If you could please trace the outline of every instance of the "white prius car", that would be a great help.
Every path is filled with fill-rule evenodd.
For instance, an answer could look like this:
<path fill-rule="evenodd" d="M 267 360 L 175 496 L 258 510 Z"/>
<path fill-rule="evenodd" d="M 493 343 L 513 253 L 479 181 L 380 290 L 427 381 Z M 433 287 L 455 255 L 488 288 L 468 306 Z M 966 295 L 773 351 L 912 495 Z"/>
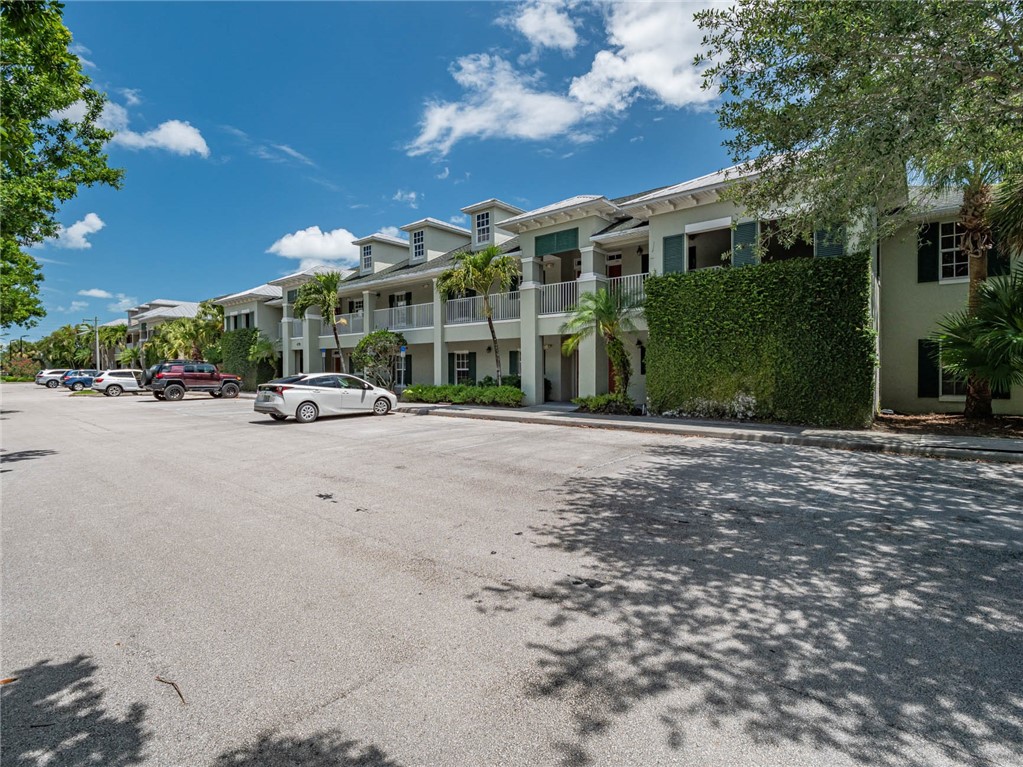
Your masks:
<path fill-rule="evenodd" d="M 301 423 L 311 423 L 322 415 L 337 415 L 364 412 L 371 412 L 377 415 L 385 415 L 397 405 L 397 397 L 393 392 L 351 375 L 333 373 L 298 374 L 258 385 L 254 410 L 282 421 L 291 416 Z"/>

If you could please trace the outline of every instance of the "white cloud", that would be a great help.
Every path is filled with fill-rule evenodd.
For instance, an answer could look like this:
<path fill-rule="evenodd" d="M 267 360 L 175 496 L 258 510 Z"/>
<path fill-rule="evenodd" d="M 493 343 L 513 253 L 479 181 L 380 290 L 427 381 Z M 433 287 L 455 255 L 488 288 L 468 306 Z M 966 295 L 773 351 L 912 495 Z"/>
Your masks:
<path fill-rule="evenodd" d="M 272 144 L 273 147 L 286 155 L 300 162 L 311 166 L 316 164 L 313 161 L 304 155 L 285 144 Z"/>
<path fill-rule="evenodd" d="M 99 127 L 115 132 L 111 143 L 133 149 L 159 148 L 181 155 L 197 154 L 205 158 L 209 156 L 210 150 L 200 131 L 186 121 L 174 120 L 165 121 L 152 130 L 141 133 L 128 129 L 130 120 L 127 108 L 112 101 L 107 101 L 97 122 Z M 86 104 L 80 100 L 51 116 L 55 119 L 69 119 L 73 121 L 80 121 L 86 113 Z"/>
<path fill-rule="evenodd" d="M 568 4 L 559 0 L 532 0 L 523 4 L 516 6 L 501 18 L 499 23 L 516 29 L 531 43 L 535 52 L 542 48 L 550 48 L 570 52 L 578 45 L 579 40 L 573 19 L 567 14 Z"/>
<path fill-rule="evenodd" d="M 364 209 L 369 207 L 368 204 L 361 203 L 350 204 L 349 208 L 354 210 L 359 209 Z"/>
<path fill-rule="evenodd" d="M 87 249 L 93 246 L 86 238 L 104 228 L 105 224 L 95 213 L 88 213 L 83 219 L 66 228 L 62 226 L 58 228 L 58 234 L 52 241 L 57 247 L 69 249 Z"/>
<path fill-rule="evenodd" d="M 142 102 L 140 89 L 122 88 L 118 92 L 123 96 L 128 106 L 136 106 Z"/>
<path fill-rule="evenodd" d="M 77 295 L 95 298 L 106 299 L 114 298 L 113 294 L 106 290 L 95 288 L 92 289 L 78 290 Z"/>
<path fill-rule="evenodd" d="M 645 138 L 643 135 L 638 135 L 629 139 L 630 143 L 632 143 L 643 142 Z"/>
<path fill-rule="evenodd" d="M 448 178 L 450 174 L 450 167 L 445 166 L 442 172 L 436 175 L 437 179 L 443 180 Z"/>
<path fill-rule="evenodd" d="M 72 313 L 79 312 L 88 307 L 88 302 L 84 301 L 72 301 L 69 306 L 65 307 L 63 306 L 57 307 L 57 311 L 63 313 Z"/>
<path fill-rule="evenodd" d="M 461 102 L 428 102 L 420 127 L 420 133 L 407 149 L 411 156 L 429 153 L 446 154 L 458 141 L 468 138 L 491 138 L 544 139 L 563 134 L 579 122 L 583 115 L 580 105 L 568 97 L 537 90 L 538 78 L 516 71 L 509 62 L 496 55 L 478 54 L 460 58 L 452 68 L 452 77 L 468 92 Z"/>
<path fill-rule="evenodd" d="M 445 156 L 457 142 L 470 138 L 483 139 L 503 138 L 541 140 L 564 136 L 579 144 L 600 137 L 608 121 L 627 110 L 637 99 L 649 99 L 657 107 L 704 108 L 718 96 L 714 91 L 703 90 L 701 70 L 692 63 L 701 48 L 702 34 L 692 17 L 695 12 L 717 2 L 676 3 L 600 2 L 607 45 L 596 53 L 587 72 L 572 79 L 565 93 L 542 87 L 543 73 L 520 71 L 499 55 L 483 53 L 460 57 L 451 67 L 452 76 L 464 92 L 456 101 L 432 100 L 425 105 L 417 136 L 407 147 L 408 155 L 435 154 Z M 556 1 L 529 0 L 501 20 L 521 31 L 533 46 L 572 50 L 578 43 L 576 24 L 568 13 L 594 6 Z"/>
<path fill-rule="evenodd" d="M 407 191 L 399 189 L 392 198 L 393 201 L 407 203 L 411 209 L 418 209 L 421 194 L 414 191 Z"/>
<path fill-rule="evenodd" d="M 469 217 L 464 214 L 459 215 L 455 215 L 450 218 L 449 221 L 451 223 L 458 226 L 463 226 L 469 224 Z"/>
<path fill-rule="evenodd" d="M 139 304 L 138 298 L 127 295 L 123 293 L 117 293 L 113 296 L 117 301 L 107 305 L 107 310 L 111 312 L 124 312 L 133 307 Z"/>
<path fill-rule="evenodd" d="M 395 226 L 385 226 L 378 231 L 382 234 L 400 239 L 407 239 L 407 234 Z"/>
<path fill-rule="evenodd" d="M 716 93 L 702 89 L 701 71 L 693 63 L 694 58 L 702 49 L 702 32 L 692 18 L 695 12 L 713 3 L 608 3 L 605 25 L 610 49 L 598 51 L 588 73 L 572 80 L 570 95 L 585 105 L 589 114 L 604 111 L 619 112 L 627 108 L 638 96 L 647 96 L 671 107 L 702 106 L 716 98 Z"/>
<path fill-rule="evenodd" d="M 356 237 L 348 230 L 341 228 L 326 232 L 322 231 L 318 226 L 313 226 L 283 236 L 271 245 L 267 252 L 286 258 L 300 260 L 300 268 L 327 263 L 346 265 L 353 265 L 357 263 L 358 255 L 358 248 L 352 244 Z"/>
<path fill-rule="evenodd" d="M 91 54 L 91 50 L 82 44 L 74 43 L 69 48 L 70 52 L 77 56 L 82 66 L 88 68 L 96 69 L 97 65 L 92 61 L 86 58 L 86 56 Z"/>
<path fill-rule="evenodd" d="M 224 125 L 220 127 L 233 136 L 254 156 L 267 161 L 277 163 L 288 163 L 293 161 L 313 167 L 317 167 L 314 161 L 289 145 L 255 140 L 244 131 L 229 125 Z"/>

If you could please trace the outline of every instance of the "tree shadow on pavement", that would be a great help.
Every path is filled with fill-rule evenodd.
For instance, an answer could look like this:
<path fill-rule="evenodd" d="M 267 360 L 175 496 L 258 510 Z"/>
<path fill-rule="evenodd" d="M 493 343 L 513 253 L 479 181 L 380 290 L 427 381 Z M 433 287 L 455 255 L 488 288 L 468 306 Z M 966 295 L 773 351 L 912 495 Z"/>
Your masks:
<path fill-rule="evenodd" d="M 557 582 L 540 596 L 558 605 L 549 625 L 555 631 L 583 617 L 604 627 L 531 645 L 537 663 L 527 682 L 529 695 L 562 700 L 573 714 L 574 732 L 559 748 L 570 766 L 593 763 L 588 746 L 639 705 L 654 707 L 668 748 L 686 750 L 688 726 L 728 726 L 756 745 L 798 744 L 876 767 L 929 767 L 936 753 L 955 763 L 1023 764 L 1023 486 L 1013 467 L 757 445 L 648 447 L 648 461 L 611 476 L 579 477 L 557 491 L 550 522 L 533 528 L 535 544 L 580 555 L 593 566 L 585 576 Z M 536 593 L 492 588 L 481 610 L 513 610 Z"/>
<path fill-rule="evenodd" d="M 97 765 L 120 767 L 142 763 L 144 745 L 150 736 L 143 726 L 146 708 L 140 703 L 133 704 L 123 718 L 108 713 L 104 706 L 105 691 L 91 679 L 99 667 L 85 655 L 63 663 L 43 662 L 11 674 L 17 680 L 0 687 L 0 707 L 2 714 L 3 747 L 1 764 L 7 767 L 18 765 L 59 765 L 63 767 L 81 767 Z"/>
<path fill-rule="evenodd" d="M 345 738 L 335 731 L 327 731 L 304 737 L 278 735 L 273 733 L 264 734 L 253 744 L 223 753 L 212 767 L 401 767 L 398 762 L 391 759 L 374 745 L 362 745 L 357 741 Z"/>
<path fill-rule="evenodd" d="M 57 450 L 47 449 L 37 449 L 35 450 L 29 450 L 10 452 L 0 452 L 0 464 L 5 463 L 12 463 L 41 458 L 57 454 Z"/>

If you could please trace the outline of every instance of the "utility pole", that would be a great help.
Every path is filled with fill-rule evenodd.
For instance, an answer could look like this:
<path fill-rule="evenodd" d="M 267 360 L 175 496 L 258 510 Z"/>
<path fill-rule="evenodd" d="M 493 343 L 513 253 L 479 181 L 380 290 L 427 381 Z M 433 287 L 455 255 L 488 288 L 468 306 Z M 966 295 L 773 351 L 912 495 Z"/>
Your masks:
<path fill-rule="evenodd" d="M 100 357 L 100 351 L 98 329 L 98 316 L 91 319 L 95 340 L 95 361 L 96 369 L 98 370 L 102 367 Z M 82 322 L 88 325 L 90 321 L 89 319 L 83 319 Z"/>

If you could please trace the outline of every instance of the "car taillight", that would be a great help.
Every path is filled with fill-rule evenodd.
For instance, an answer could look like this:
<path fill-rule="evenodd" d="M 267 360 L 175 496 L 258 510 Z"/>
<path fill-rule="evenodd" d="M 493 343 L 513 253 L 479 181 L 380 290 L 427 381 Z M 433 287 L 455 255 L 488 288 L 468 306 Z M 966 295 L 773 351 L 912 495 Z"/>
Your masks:
<path fill-rule="evenodd" d="M 99 383 L 103 382 L 104 379 L 102 378 L 96 378 L 95 380 L 94 378 L 94 383 Z"/>
<path fill-rule="evenodd" d="M 283 394 L 283 392 L 294 387 L 286 386 L 272 386 L 272 391 L 277 394 Z"/>
<path fill-rule="evenodd" d="M 160 373 L 156 373 L 155 378 L 160 379 L 162 379 L 164 376 L 162 372 L 158 372 Z"/>

